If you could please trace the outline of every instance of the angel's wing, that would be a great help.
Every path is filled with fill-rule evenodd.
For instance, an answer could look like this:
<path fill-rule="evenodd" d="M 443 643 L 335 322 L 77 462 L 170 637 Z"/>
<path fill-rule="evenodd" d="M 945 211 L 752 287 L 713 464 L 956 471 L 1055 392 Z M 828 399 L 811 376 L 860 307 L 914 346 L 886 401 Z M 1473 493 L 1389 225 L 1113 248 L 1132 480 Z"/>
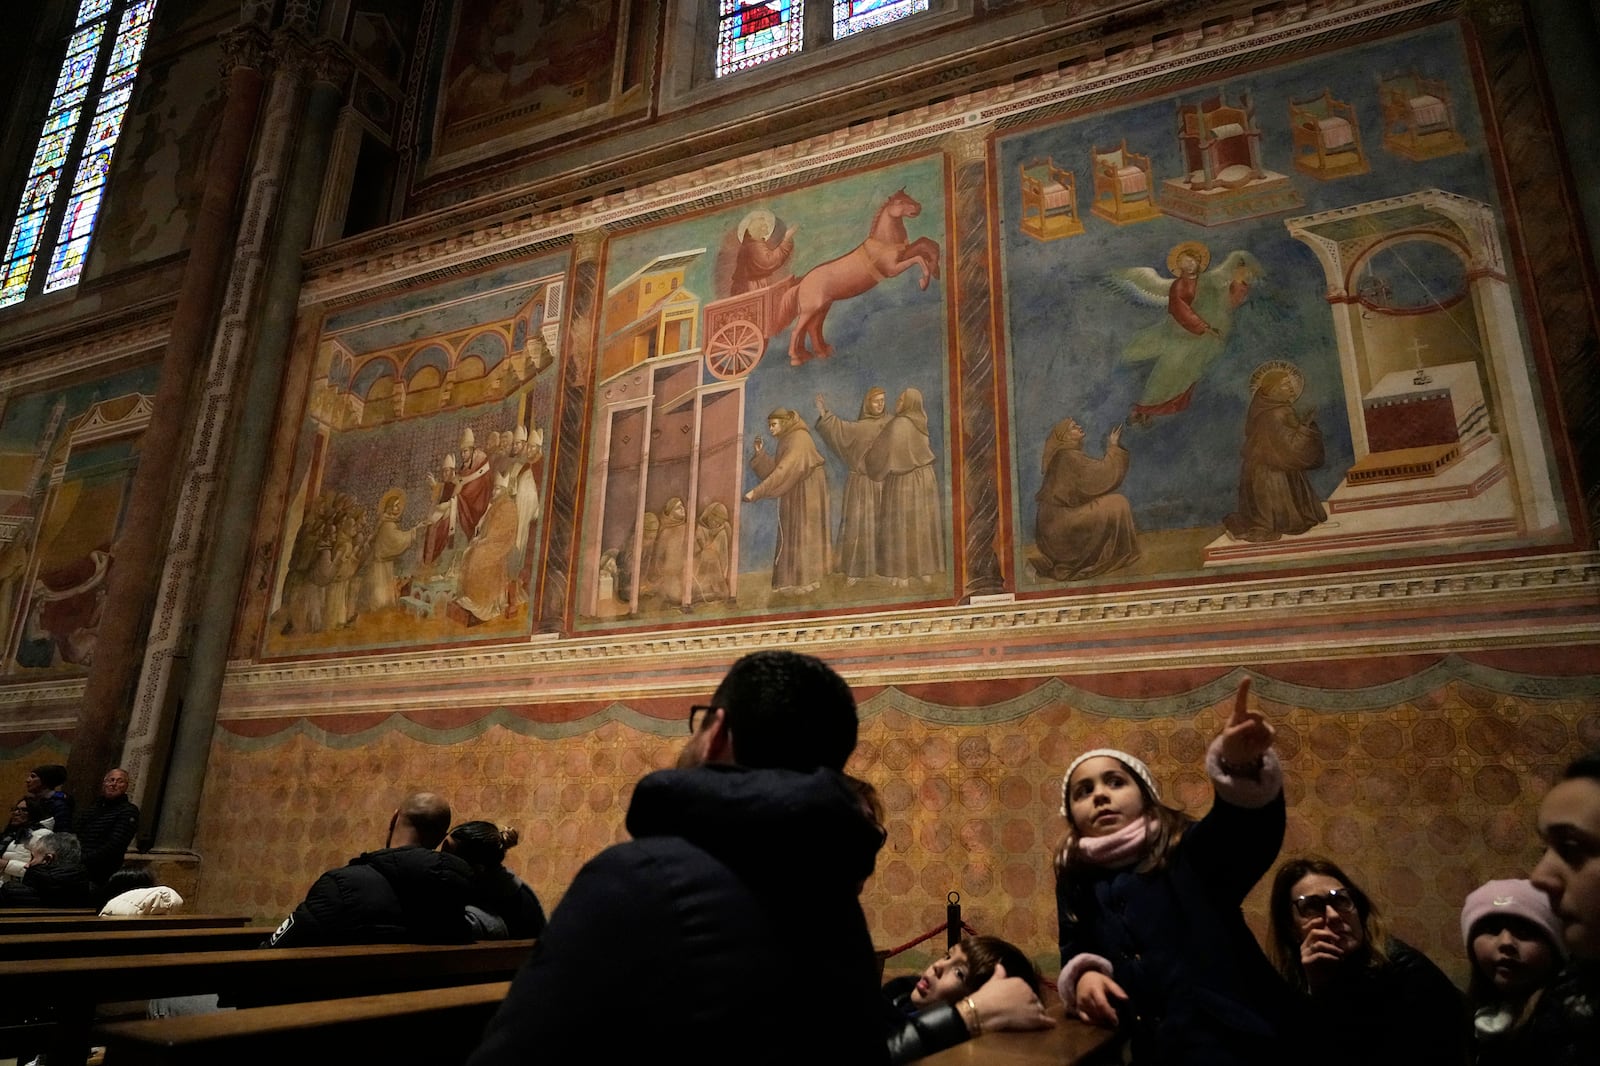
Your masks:
<path fill-rule="evenodd" d="M 1134 267 L 1115 271 L 1102 277 L 1101 282 L 1102 286 L 1122 296 L 1129 301 L 1146 307 L 1165 308 L 1173 279 L 1162 277 L 1151 267 Z"/>

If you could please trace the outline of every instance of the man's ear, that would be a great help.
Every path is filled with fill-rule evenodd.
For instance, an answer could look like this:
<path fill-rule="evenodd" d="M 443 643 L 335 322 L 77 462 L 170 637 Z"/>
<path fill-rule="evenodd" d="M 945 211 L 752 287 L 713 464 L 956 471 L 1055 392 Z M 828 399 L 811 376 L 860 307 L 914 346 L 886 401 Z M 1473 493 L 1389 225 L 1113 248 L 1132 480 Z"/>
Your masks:
<path fill-rule="evenodd" d="M 725 709 L 716 707 L 705 727 L 707 735 L 705 747 L 706 761 L 720 763 L 735 763 L 731 728 L 727 722 Z"/>

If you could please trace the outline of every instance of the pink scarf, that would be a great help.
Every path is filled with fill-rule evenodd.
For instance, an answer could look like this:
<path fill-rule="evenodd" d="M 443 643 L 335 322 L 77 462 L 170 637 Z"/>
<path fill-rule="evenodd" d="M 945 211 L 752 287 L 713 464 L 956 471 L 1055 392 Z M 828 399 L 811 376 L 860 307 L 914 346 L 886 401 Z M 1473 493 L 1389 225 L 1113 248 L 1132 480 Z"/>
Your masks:
<path fill-rule="evenodd" d="M 1081 838 L 1078 842 L 1079 854 L 1088 862 L 1094 865 L 1112 869 L 1128 866 L 1138 860 L 1144 848 L 1149 830 L 1149 818 L 1140 818 L 1119 830 L 1104 836 Z"/>

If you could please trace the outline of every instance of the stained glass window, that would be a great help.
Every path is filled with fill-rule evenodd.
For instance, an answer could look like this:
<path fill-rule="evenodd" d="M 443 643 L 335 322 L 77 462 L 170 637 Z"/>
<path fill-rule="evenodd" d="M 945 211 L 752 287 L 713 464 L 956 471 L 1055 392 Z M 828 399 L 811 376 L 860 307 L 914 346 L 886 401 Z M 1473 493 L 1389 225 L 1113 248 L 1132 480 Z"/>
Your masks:
<path fill-rule="evenodd" d="M 715 74 L 719 78 L 802 50 L 804 36 L 804 0 L 769 0 L 765 2 L 748 2 L 744 0 L 720 0 L 720 16 Z"/>
<path fill-rule="evenodd" d="M 928 0 L 833 0 L 833 38 L 839 39 L 852 34 L 889 23 L 911 15 L 927 11 L 929 6 Z"/>
<path fill-rule="evenodd" d="M 0 307 L 15 303 L 36 292 L 47 292 L 75 284 L 79 278 L 101 202 L 114 148 L 130 101 L 138 64 L 146 43 L 157 0 L 80 0 L 77 15 L 22 193 L 0 271 Z M 49 268 L 41 283 L 34 270 L 43 243 L 50 240 Z"/>

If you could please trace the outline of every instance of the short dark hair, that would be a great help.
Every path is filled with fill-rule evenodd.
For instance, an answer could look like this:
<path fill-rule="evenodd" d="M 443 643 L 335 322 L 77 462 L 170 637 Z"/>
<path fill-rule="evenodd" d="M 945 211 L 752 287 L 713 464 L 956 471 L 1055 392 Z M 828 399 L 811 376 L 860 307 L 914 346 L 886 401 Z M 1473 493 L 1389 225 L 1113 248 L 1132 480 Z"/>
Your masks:
<path fill-rule="evenodd" d="M 734 663 L 712 697 L 712 705 L 722 709 L 731 735 L 735 762 L 749 767 L 786 769 L 807 772 L 824 767 L 840 772 L 856 746 L 859 727 L 855 700 L 848 684 L 832 669 L 815 657 L 785 650 L 763 650 L 742 657 Z"/>
<path fill-rule="evenodd" d="M 1572 761 L 1566 768 L 1563 775 L 1563 780 L 1569 780 L 1581 778 L 1588 778 L 1600 780 L 1600 749 L 1596 749 Z"/>
<path fill-rule="evenodd" d="M 997 964 L 1004 966 L 1008 977 L 1021 978 L 1037 996 L 1040 984 L 1036 969 L 1023 951 L 1013 944 L 1000 938 L 986 935 L 969 935 L 961 938 L 959 944 L 966 956 L 968 967 L 966 990 L 968 994 L 977 991 L 993 976 Z"/>
<path fill-rule="evenodd" d="M 34 768 L 33 772 L 48 789 L 59 789 L 67 779 L 67 770 L 65 766 L 60 764 L 45 764 Z"/>
<path fill-rule="evenodd" d="M 490 869 L 502 866 L 506 852 L 517 844 L 520 838 L 518 831 L 511 827 L 503 828 L 485 820 L 474 820 L 462 824 L 449 831 L 445 844 L 445 850 L 454 854 L 472 866 Z"/>

